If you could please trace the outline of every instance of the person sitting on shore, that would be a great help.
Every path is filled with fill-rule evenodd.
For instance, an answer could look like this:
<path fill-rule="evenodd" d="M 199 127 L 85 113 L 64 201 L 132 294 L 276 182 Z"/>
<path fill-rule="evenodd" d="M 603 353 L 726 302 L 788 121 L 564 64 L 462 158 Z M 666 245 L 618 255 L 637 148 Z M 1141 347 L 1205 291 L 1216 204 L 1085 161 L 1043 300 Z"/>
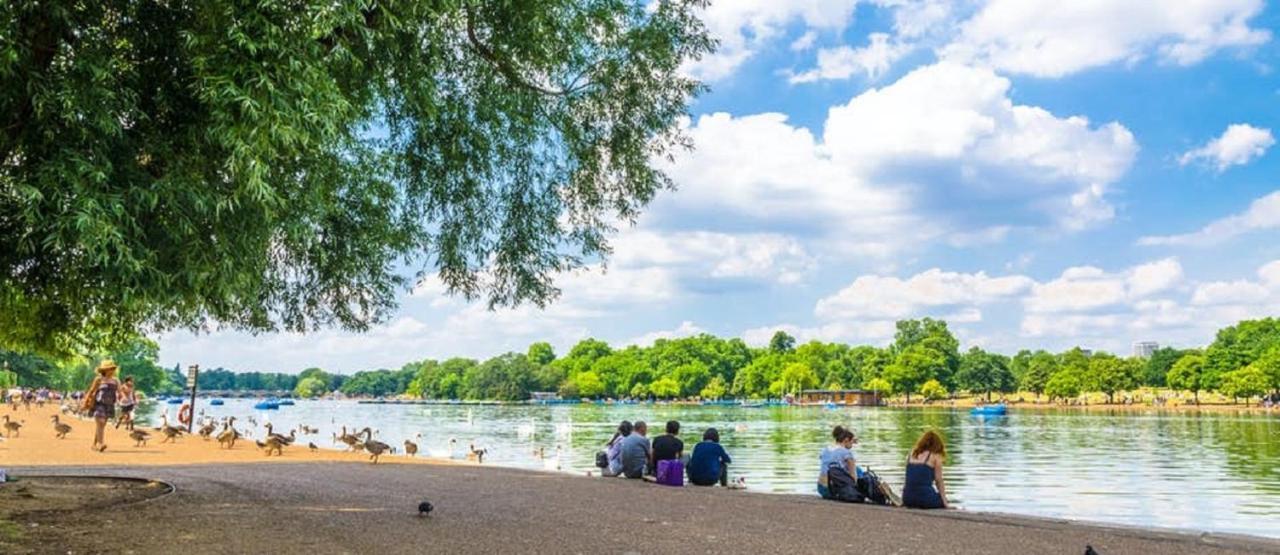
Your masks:
<path fill-rule="evenodd" d="M 930 509 L 948 508 L 943 471 L 943 463 L 946 456 L 945 445 L 941 436 L 933 430 L 928 430 L 919 439 L 910 453 L 907 464 L 905 482 L 902 495 L 902 504 L 908 508 Z"/>
<path fill-rule="evenodd" d="M 643 478 L 651 460 L 652 455 L 650 443 L 647 437 L 647 424 L 642 421 L 637 421 L 634 425 L 632 433 L 621 440 L 621 453 L 622 473 L 626 478 L 635 479 Z"/>
<path fill-rule="evenodd" d="M 657 437 L 652 440 L 652 452 L 653 462 L 651 470 L 655 473 L 659 462 L 665 460 L 681 460 L 683 453 L 683 442 L 676 436 L 679 434 L 680 426 L 679 422 L 673 420 L 667 422 L 665 428 L 666 433 Z"/>
<path fill-rule="evenodd" d="M 830 500 L 835 499 L 829 487 L 829 477 L 830 471 L 833 467 L 844 472 L 847 479 L 856 480 L 857 475 L 856 456 L 852 449 L 857 442 L 855 434 L 842 426 L 836 425 L 832 432 L 834 443 L 824 448 L 820 454 L 820 471 L 817 482 L 817 490 L 822 498 Z"/>
<path fill-rule="evenodd" d="M 719 443 L 720 438 L 718 432 L 715 428 L 708 428 L 703 435 L 703 440 L 694 447 L 689 463 L 687 472 L 689 481 L 695 485 L 704 486 L 711 486 L 717 483 L 727 487 L 728 483 L 727 467 L 731 460 L 728 454 Z"/>
<path fill-rule="evenodd" d="M 631 422 L 624 420 L 619 425 L 613 437 L 607 444 L 606 453 L 608 461 L 608 467 L 603 471 L 603 475 L 607 477 L 616 477 L 622 473 L 622 445 L 623 439 L 630 435 L 633 431 L 633 427 Z"/>

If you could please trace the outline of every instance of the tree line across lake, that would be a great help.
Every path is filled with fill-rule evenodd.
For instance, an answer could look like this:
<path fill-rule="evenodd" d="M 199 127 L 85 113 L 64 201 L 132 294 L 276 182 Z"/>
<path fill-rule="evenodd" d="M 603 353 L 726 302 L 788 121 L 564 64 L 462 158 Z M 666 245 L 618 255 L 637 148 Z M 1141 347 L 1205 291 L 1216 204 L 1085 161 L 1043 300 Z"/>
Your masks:
<path fill-rule="evenodd" d="M 658 340 L 653 345 L 615 348 L 597 339 L 585 339 L 559 357 L 548 342 L 533 343 L 525 353 L 508 353 L 482 361 L 464 358 L 410 362 L 398 370 L 379 369 L 343 375 L 312 367 L 298 374 L 239 372 L 218 368 L 200 372 L 199 385 L 202 390 L 243 391 L 290 391 L 301 397 L 316 397 L 335 391 L 351 396 L 407 396 L 442 399 L 524 400 L 534 391 L 554 391 L 566 398 L 777 398 L 811 388 L 874 390 L 886 395 L 940 399 L 961 391 L 983 396 L 1023 391 L 1054 400 L 1073 399 L 1084 393 L 1101 392 L 1113 403 L 1116 393 L 1144 387 L 1165 387 L 1194 393 L 1216 391 L 1233 398 L 1247 400 L 1280 389 L 1280 319 L 1249 320 L 1220 330 L 1212 344 L 1202 349 L 1161 348 L 1148 358 L 1127 357 L 1075 348 L 1059 353 L 1023 350 L 1010 357 L 973 346 L 964 352 L 944 321 L 928 318 L 899 321 L 893 342 L 884 348 L 812 341 L 801 344 L 784 332 L 776 332 L 767 347 L 753 348 L 740 339 L 708 335 Z M 134 376 L 141 390 L 150 393 L 178 393 L 186 379 L 180 367 L 165 369 L 157 366 L 158 350 L 154 342 L 140 338 L 118 352 L 64 362 L 50 361 L 36 356 L 0 351 L 0 384 L 77 390 L 88 383 L 96 357 L 112 356 L 121 367 L 121 376 Z"/>

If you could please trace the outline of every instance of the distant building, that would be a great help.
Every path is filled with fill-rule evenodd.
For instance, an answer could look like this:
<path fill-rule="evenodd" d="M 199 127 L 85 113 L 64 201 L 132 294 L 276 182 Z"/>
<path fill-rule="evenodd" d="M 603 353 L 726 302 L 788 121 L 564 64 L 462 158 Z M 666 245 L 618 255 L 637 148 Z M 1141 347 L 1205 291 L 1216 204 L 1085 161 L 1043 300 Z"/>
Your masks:
<path fill-rule="evenodd" d="M 536 401 L 550 401 L 559 400 L 560 398 L 559 394 L 555 392 L 531 392 L 530 395 L 531 400 Z"/>
<path fill-rule="evenodd" d="M 831 403 L 852 406 L 879 406 L 881 397 L 874 391 L 858 390 L 802 390 L 798 399 L 799 404 L 824 404 Z"/>
<path fill-rule="evenodd" d="M 1152 341 L 1139 341 L 1132 344 L 1132 356 L 1140 358 L 1150 358 L 1159 347 L 1159 343 Z"/>

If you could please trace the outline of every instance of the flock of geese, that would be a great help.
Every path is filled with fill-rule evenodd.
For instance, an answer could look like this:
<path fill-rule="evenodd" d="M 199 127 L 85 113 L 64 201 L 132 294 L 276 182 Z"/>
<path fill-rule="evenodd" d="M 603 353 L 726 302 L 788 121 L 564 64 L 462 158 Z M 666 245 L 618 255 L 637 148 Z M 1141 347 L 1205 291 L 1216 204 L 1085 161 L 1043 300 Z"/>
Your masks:
<path fill-rule="evenodd" d="M 246 418 L 251 427 L 242 430 L 236 427 L 237 417 L 230 415 L 219 420 L 205 415 L 202 410 L 197 419 L 198 427 L 196 434 L 206 441 L 215 440 L 221 449 L 232 449 L 238 441 L 252 439 L 257 447 L 267 456 L 280 456 L 298 440 L 299 434 L 312 437 L 321 431 L 317 428 L 302 423 L 291 430 L 287 435 L 276 433 L 273 423 L 267 422 L 260 425 L 253 416 Z M 378 431 L 366 426 L 362 428 L 349 428 L 343 425 L 340 433 L 333 433 L 333 445 L 346 445 L 350 453 L 366 452 L 372 464 L 377 464 L 382 455 L 397 455 L 397 448 L 377 439 Z M 145 447 L 155 434 L 161 437 L 159 443 L 174 443 L 188 433 L 185 428 L 171 425 L 166 411 L 161 414 L 161 424 L 150 431 L 139 428 L 129 431 L 129 437 L 136 447 Z M 62 415 L 54 414 L 51 420 L 56 439 L 63 439 L 74 430 L 72 426 L 63 421 L 62 416 L 83 416 L 70 405 L 62 405 Z M 561 447 L 557 445 L 552 456 L 547 458 L 546 447 L 534 449 L 533 456 L 544 461 L 544 466 L 552 470 L 560 470 Z M 3 415 L 4 438 L 19 437 L 24 422 L 11 420 L 10 415 Z M 453 459 L 457 453 L 457 440 L 450 437 L 447 449 L 430 449 L 426 454 L 432 457 Z M 463 454 L 467 460 L 482 463 L 489 450 L 470 443 Z M 403 455 L 409 457 L 418 456 L 421 433 L 403 441 Z M 252 430 L 261 427 L 266 431 L 260 439 L 254 439 Z M 313 452 L 320 450 L 314 441 L 307 441 L 307 447 Z M 521 430 L 521 435 L 532 435 L 532 430 Z"/>

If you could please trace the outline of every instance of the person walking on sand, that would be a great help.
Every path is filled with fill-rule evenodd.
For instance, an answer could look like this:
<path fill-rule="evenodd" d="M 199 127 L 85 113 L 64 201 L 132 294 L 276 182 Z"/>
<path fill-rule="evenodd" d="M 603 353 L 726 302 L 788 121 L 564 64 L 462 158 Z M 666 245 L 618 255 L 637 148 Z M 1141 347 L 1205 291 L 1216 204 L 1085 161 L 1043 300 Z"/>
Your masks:
<path fill-rule="evenodd" d="M 943 476 L 943 465 L 946 455 L 945 445 L 941 436 L 933 430 L 928 430 L 919 439 L 912 450 L 907 461 L 906 476 L 902 496 L 903 505 L 910 508 L 929 509 L 948 509 L 945 484 Z"/>
<path fill-rule="evenodd" d="M 119 391 L 119 396 L 120 414 L 116 421 L 115 426 L 118 429 L 122 423 L 125 424 L 125 429 L 130 431 L 134 429 L 132 413 L 137 403 L 135 386 L 133 377 L 129 376 L 124 379 Z"/>
<path fill-rule="evenodd" d="M 107 447 L 104 440 L 104 429 L 107 421 L 114 417 L 115 407 L 119 384 L 115 377 L 118 368 L 112 359 L 104 359 L 96 369 L 97 375 L 91 384 L 84 398 L 82 409 L 93 417 L 95 421 L 95 428 L 94 443 L 92 449 L 101 452 L 105 451 Z"/>

